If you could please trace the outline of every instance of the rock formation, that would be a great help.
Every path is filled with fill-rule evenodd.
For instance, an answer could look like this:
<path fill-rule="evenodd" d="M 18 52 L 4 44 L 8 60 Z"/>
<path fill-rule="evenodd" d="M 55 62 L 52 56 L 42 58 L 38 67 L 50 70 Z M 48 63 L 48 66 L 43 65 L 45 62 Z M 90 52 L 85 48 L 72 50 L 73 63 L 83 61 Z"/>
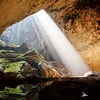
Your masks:
<path fill-rule="evenodd" d="M 75 47 L 77 50 L 93 71 L 100 71 L 100 49 L 99 51 L 100 45 L 100 33 L 100 1 L 98 0 L 58 0 L 38 0 L 40 1 L 34 0 L 17 0 L 15 1 L 11 0 L 5 1 L 7 0 L 0 0 L 0 33 L 1 33 L 9 26 L 21 20 L 27 16 L 32 14 L 40 10 L 41 9 L 45 9 L 55 21 L 68 38 Z"/>
<path fill-rule="evenodd" d="M 28 47 L 24 44 L 23 44 L 19 47 L 11 47 L 2 45 L 4 44 L 4 43 L 5 42 L 1 40 L 3 43 L 1 46 L 0 47 L 1 47 L 0 54 L 0 65 L 1 71 L 5 73 L 10 72 L 16 73 L 17 75 L 21 75 L 23 77 L 27 77 L 31 75 L 35 75 L 34 74 L 41 77 L 42 78 L 60 77 L 63 75 L 61 75 L 46 61 L 43 56 L 39 54 L 34 51 L 28 51 L 27 48 Z M 26 49 L 27 51 L 25 52 Z M 24 50 L 24 53 L 23 51 Z"/>

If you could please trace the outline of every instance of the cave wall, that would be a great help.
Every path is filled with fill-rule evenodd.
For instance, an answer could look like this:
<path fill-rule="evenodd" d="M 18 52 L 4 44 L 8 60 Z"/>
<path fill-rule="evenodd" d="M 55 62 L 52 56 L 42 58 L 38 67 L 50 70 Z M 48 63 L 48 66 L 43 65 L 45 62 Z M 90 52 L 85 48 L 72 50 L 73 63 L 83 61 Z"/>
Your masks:
<path fill-rule="evenodd" d="M 21 20 L 29 15 L 30 15 L 40 10 L 41 9 L 45 9 L 51 16 L 56 22 L 60 28 L 65 34 L 76 49 L 82 56 L 83 58 L 87 63 L 93 71 L 100 71 L 100 0 L 0 0 L 0 33 L 1 33 L 9 26 Z"/>

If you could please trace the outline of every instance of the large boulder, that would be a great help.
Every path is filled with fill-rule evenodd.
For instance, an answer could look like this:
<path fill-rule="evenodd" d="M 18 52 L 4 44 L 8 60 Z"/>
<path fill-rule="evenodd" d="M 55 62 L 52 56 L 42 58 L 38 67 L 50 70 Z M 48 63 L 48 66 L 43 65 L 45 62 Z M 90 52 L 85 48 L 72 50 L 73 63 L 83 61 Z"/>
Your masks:
<path fill-rule="evenodd" d="M 40 76 L 44 78 L 58 77 L 62 77 L 61 76 L 53 67 L 54 66 L 52 66 L 45 60 L 43 56 L 34 51 L 30 52 L 29 52 L 24 55 L 25 57 L 26 55 L 26 60 L 32 67 L 37 69 L 39 73 L 39 77 Z"/>
<path fill-rule="evenodd" d="M 25 63 L 24 63 L 22 68 L 21 68 L 20 72 L 22 76 L 27 77 L 30 75 L 34 74 L 38 75 L 39 73 L 37 69 L 35 68 L 33 68 L 29 65 L 31 64 Z"/>

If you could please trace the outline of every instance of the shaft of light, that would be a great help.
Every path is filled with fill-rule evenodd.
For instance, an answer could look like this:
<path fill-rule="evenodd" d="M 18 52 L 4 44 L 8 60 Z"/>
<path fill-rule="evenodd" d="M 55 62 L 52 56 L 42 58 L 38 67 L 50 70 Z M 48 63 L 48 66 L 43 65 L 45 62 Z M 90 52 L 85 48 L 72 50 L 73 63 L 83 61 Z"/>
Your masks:
<path fill-rule="evenodd" d="M 53 47 L 64 66 L 66 67 L 69 73 L 73 76 L 80 76 L 84 74 L 89 71 L 90 71 L 89 67 L 88 66 L 78 53 L 73 46 L 65 36 L 59 28 L 55 23 L 50 17 L 44 10 L 41 10 L 35 14 L 36 18 L 38 21 L 37 25 L 38 24 L 42 24 L 41 25 L 44 30 L 43 36 L 44 34 L 47 38 L 49 42 L 50 40 L 50 45 L 53 45 Z"/>

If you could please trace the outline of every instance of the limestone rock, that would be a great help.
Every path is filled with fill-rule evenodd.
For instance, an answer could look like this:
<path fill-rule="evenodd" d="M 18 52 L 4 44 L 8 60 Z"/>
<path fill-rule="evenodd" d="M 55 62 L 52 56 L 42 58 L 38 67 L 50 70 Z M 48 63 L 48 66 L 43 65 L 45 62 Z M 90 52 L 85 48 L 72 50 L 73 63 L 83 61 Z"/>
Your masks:
<path fill-rule="evenodd" d="M 35 68 L 33 68 L 29 65 L 31 64 L 25 63 L 24 63 L 22 68 L 21 69 L 20 74 L 21 72 L 21 75 L 26 77 L 30 75 L 34 74 L 38 75 L 39 73 L 37 69 Z"/>
<path fill-rule="evenodd" d="M 26 77 L 30 76 L 35 75 L 39 76 L 43 78 L 59 77 L 61 77 L 61 75 L 46 61 L 43 56 L 38 53 L 34 51 L 29 51 L 25 53 L 23 53 L 17 52 L 11 49 L 12 50 L 0 50 L 0 68 L 1 68 L 3 72 L 8 73 L 8 72 L 11 73 L 7 76 L 11 75 L 9 76 L 13 76 L 15 75 L 15 77 L 18 76 Z M 14 74 L 15 72 L 16 74 Z"/>
<path fill-rule="evenodd" d="M 54 66 L 49 65 L 49 63 L 45 61 L 44 57 L 41 55 L 40 55 L 37 53 L 33 51 L 34 52 L 29 52 L 23 56 L 26 56 L 26 60 L 32 67 L 37 69 L 39 73 L 39 76 L 45 78 L 57 77 L 61 77 L 61 75 L 52 67 Z"/>
<path fill-rule="evenodd" d="M 53 67 L 53 66 L 43 64 L 45 65 L 41 66 L 39 70 L 40 70 L 40 74 L 42 75 L 39 75 L 43 78 L 58 78 L 63 76 L 57 72 Z"/>

